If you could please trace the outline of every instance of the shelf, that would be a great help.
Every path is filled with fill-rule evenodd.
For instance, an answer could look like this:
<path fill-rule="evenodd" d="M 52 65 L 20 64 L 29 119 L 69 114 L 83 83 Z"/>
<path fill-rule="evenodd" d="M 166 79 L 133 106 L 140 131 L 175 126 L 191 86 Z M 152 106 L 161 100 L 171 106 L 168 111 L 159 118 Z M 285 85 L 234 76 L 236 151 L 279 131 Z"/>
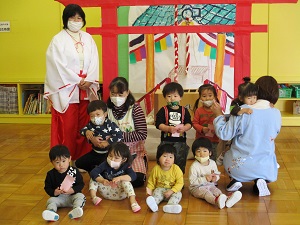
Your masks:
<path fill-rule="evenodd" d="M 282 121 L 282 126 L 300 126 L 300 115 L 294 115 L 293 112 L 293 103 L 298 100 L 299 101 L 300 99 L 298 98 L 279 98 L 276 104 L 275 103 L 275 107 L 281 111 Z"/>
<path fill-rule="evenodd" d="M 0 123 L 17 123 L 46 124 L 50 124 L 51 120 L 51 114 L 45 112 L 49 112 L 49 102 L 43 98 L 43 93 L 44 89 L 43 82 L 38 82 L 33 79 L 30 83 L 22 81 L 16 82 L 0 82 L 0 100 L 1 98 L 0 107 Z M 23 112 L 26 111 L 26 113 Z"/>
<path fill-rule="evenodd" d="M 15 123 L 34 124 L 50 124 L 51 122 L 51 114 L 36 114 L 28 115 L 10 114 L 0 114 L 0 123 Z"/>

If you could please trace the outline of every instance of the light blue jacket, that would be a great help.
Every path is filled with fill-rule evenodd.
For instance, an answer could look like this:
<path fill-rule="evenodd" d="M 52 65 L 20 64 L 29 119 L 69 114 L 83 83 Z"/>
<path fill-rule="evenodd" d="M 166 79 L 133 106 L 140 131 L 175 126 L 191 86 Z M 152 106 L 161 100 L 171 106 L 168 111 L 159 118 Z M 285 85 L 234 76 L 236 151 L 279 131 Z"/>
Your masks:
<path fill-rule="evenodd" d="M 232 144 L 230 150 L 226 152 L 223 163 L 225 170 L 229 176 L 241 182 L 248 182 L 260 178 L 270 182 L 276 181 L 278 173 L 277 162 L 275 152 L 275 145 L 274 141 L 280 131 L 281 125 L 281 115 L 279 110 L 275 108 L 271 108 L 269 102 L 265 100 L 258 100 L 256 104 L 250 107 L 253 109 L 253 113 L 249 115 L 244 113 L 242 116 L 230 116 L 228 121 L 226 122 L 224 116 L 219 116 L 215 118 L 214 123 L 215 131 L 218 137 L 223 140 L 232 140 Z M 249 107 L 248 105 L 243 105 L 242 108 Z"/>

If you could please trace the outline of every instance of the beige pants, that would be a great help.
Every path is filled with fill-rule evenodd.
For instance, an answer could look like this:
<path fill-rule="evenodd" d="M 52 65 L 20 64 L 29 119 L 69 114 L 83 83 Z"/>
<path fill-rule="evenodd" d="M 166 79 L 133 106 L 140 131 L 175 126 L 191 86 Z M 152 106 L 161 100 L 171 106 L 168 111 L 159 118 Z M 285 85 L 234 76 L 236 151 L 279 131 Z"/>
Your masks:
<path fill-rule="evenodd" d="M 91 179 L 90 182 L 89 186 L 89 190 L 98 190 L 103 197 L 103 198 L 111 200 L 122 200 L 128 197 L 135 195 L 134 189 L 130 181 L 123 181 L 119 182 L 117 187 L 106 186 L 101 183 L 96 182 Z"/>

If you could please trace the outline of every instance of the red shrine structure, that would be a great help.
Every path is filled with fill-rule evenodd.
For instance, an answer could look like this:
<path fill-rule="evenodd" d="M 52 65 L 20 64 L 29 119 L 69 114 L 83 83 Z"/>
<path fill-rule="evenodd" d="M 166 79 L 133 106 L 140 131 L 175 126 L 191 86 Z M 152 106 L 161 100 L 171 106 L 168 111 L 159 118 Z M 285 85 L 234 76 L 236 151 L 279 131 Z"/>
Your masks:
<path fill-rule="evenodd" d="M 111 57 L 102 57 L 103 73 L 103 99 L 106 100 L 109 96 L 109 92 L 108 87 L 111 80 L 118 76 L 118 35 L 123 34 L 145 34 L 168 33 L 199 33 L 199 28 L 201 33 L 206 33 L 213 32 L 217 33 L 222 32 L 231 32 L 235 33 L 235 60 L 234 81 L 235 93 L 238 85 L 241 81 L 243 76 L 251 75 L 250 67 L 251 41 L 251 33 L 268 31 L 268 25 L 251 25 L 252 4 L 264 4 L 287 3 L 296 3 L 298 0 L 176 0 L 92 0 L 56 0 L 64 5 L 73 4 L 77 4 L 83 7 L 98 7 L 101 12 L 101 17 L 102 27 L 87 27 L 87 32 L 93 35 L 102 35 L 102 51 Z M 208 25 L 194 26 L 146 26 L 122 27 L 118 26 L 117 15 L 117 8 L 121 6 L 170 5 L 174 5 L 177 4 L 236 4 L 236 23 L 233 25 Z"/>

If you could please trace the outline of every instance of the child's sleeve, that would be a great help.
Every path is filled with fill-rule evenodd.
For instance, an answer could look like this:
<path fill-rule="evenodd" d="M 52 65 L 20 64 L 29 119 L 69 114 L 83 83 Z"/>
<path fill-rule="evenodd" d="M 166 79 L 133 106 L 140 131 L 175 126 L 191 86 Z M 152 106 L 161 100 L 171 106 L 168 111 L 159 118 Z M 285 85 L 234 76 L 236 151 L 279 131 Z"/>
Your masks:
<path fill-rule="evenodd" d="M 184 108 L 185 112 L 184 119 L 184 124 L 188 124 L 192 125 L 191 116 L 188 109 L 186 108 Z"/>
<path fill-rule="evenodd" d="M 57 187 L 53 188 L 55 187 L 53 187 L 54 179 L 51 178 L 50 171 L 49 171 L 46 176 L 45 180 L 45 184 L 44 189 L 47 194 L 51 197 L 54 197 L 54 192 Z"/>
<path fill-rule="evenodd" d="M 96 181 L 96 178 L 100 176 L 100 175 L 104 170 L 104 163 L 107 163 L 105 162 L 102 163 L 94 168 L 90 173 L 90 176 L 92 180 Z"/>
<path fill-rule="evenodd" d="M 156 175 L 157 175 L 156 171 L 156 167 L 154 167 L 151 171 L 149 177 L 148 176 L 147 189 L 148 187 L 151 191 L 155 189 L 156 187 Z"/>
<path fill-rule="evenodd" d="M 107 140 L 110 145 L 113 143 L 123 141 L 123 134 L 119 127 L 113 122 L 112 121 L 108 121 L 107 126 L 107 127 L 110 131 L 110 133 L 111 137 Z"/>
<path fill-rule="evenodd" d="M 165 111 L 163 107 L 157 112 L 156 116 L 155 125 L 157 129 L 159 129 L 159 125 L 162 124 L 166 124 Z"/>
<path fill-rule="evenodd" d="M 231 108 L 230 114 L 234 116 L 238 116 L 238 112 L 242 109 L 241 108 L 240 106 L 236 104 L 236 106 L 235 104 L 232 108 L 231 106 L 232 110 Z"/>
<path fill-rule="evenodd" d="M 81 174 L 77 168 L 76 167 L 76 171 L 75 182 L 72 187 L 74 191 L 74 193 L 80 193 L 82 190 L 84 186 L 84 183 L 83 178 Z"/>
<path fill-rule="evenodd" d="M 87 125 L 80 130 L 80 134 L 85 137 L 86 136 L 86 132 L 88 129 L 88 125 Z"/>
<path fill-rule="evenodd" d="M 135 181 L 137 177 L 137 176 L 135 172 L 132 168 L 130 165 L 125 171 L 125 172 L 129 177 L 130 175 L 131 181 Z"/>
<path fill-rule="evenodd" d="M 215 161 L 211 160 L 210 159 L 210 163 L 212 164 L 212 169 L 216 175 L 217 179 L 217 182 L 220 178 L 220 172 L 219 172 Z"/>
<path fill-rule="evenodd" d="M 180 168 L 175 164 L 173 165 L 175 165 L 174 169 L 175 175 L 175 184 L 171 189 L 174 193 L 179 192 L 182 190 L 184 184 L 183 175 L 183 174 Z"/>
<path fill-rule="evenodd" d="M 200 112 L 199 108 L 195 111 L 192 123 L 193 128 L 199 133 L 201 133 L 203 128 L 203 126 L 204 125 L 200 124 Z"/>

